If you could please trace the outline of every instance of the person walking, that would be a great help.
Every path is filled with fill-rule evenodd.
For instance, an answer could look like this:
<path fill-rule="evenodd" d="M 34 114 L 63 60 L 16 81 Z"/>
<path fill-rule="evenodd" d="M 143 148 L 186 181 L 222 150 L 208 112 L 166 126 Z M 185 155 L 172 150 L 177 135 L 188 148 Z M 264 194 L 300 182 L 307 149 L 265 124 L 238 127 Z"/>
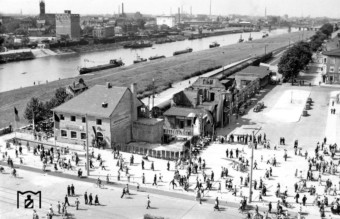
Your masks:
<path fill-rule="evenodd" d="M 215 210 L 219 211 L 220 210 L 219 207 L 219 202 L 218 197 L 216 197 L 215 201 L 214 212 Z"/>
<path fill-rule="evenodd" d="M 67 187 L 67 195 L 70 196 L 71 194 L 71 188 L 69 184 Z"/>
<path fill-rule="evenodd" d="M 85 192 L 84 197 L 84 201 L 87 206 L 88 203 L 88 197 L 87 192 Z"/>
<path fill-rule="evenodd" d="M 71 196 L 74 196 L 75 194 L 75 188 L 73 184 L 71 184 Z"/>
<path fill-rule="evenodd" d="M 151 166 L 151 170 L 154 171 L 154 162 L 152 160 Z"/>
<path fill-rule="evenodd" d="M 98 205 L 96 204 L 100 205 L 98 197 L 98 195 L 96 195 L 95 198 L 95 205 Z"/>
<path fill-rule="evenodd" d="M 153 184 L 152 183 L 153 187 L 155 184 L 157 187 L 157 174 L 154 175 Z"/>
<path fill-rule="evenodd" d="M 69 196 L 65 195 L 65 204 L 64 205 L 68 204 L 69 207 L 70 205 L 68 199 L 68 197 Z"/>
<path fill-rule="evenodd" d="M 89 198 L 89 205 L 92 205 L 93 197 L 92 198 L 92 193 L 90 193 Z"/>
<path fill-rule="evenodd" d="M 142 184 L 145 184 L 145 174 L 143 172 L 142 179 Z"/>
<path fill-rule="evenodd" d="M 126 193 L 125 188 L 125 186 L 122 191 L 121 199 L 122 198 L 123 198 Z"/>
<path fill-rule="evenodd" d="M 296 193 L 295 197 L 296 203 L 299 203 L 298 200 L 300 196 L 299 197 L 299 193 Z"/>
<path fill-rule="evenodd" d="M 143 171 L 144 169 L 144 161 L 143 159 L 141 163 L 142 169 Z"/>
<path fill-rule="evenodd" d="M 59 200 L 57 204 L 58 214 L 62 213 L 60 212 L 61 208 L 61 205 Z"/>
<path fill-rule="evenodd" d="M 307 198 L 305 194 L 303 198 L 302 197 L 303 206 L 307 205 L 306 204 Z"/>
<path fill-rule="evenodd" d="M 151 202 L 148 194 L 147 199 L 147 205 L 146 209 L 147 209 L 151 208 L 150 203 L 151 205 Z"/>
<path fill-rule="evenodd" d="M 76 210 L 79 210 L 79 206 L 80 202 L 77 197 L 75 202 L 76 208 Z"/>
<path fill-rule="evenodd" d="M 170 164 L 168 160 L 167 165 L 167 171 L 170 171 Z"/>
<path fill-rule="evenodd" d="M 171 185 L 172 183 L 173 191 L 175 186 L 177 187 L 177 184 L 175 183 L 175 179 L 172 179 L 169 184 Z"/>

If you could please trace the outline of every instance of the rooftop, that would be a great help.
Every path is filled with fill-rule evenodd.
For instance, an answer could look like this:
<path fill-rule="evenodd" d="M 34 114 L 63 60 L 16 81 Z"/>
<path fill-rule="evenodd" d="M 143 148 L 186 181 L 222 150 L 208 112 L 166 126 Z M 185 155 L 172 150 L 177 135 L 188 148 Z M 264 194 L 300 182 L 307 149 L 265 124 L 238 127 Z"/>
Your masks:
<path fill-rule="evenodd" d="M 99 117 L 106 118 L 110 117 L 113 112 L 127 90 L 130 90 L 126 87 L 115 87 L 107 88 L 107 86 L 101 85 L 96 85 L 82 93 L 63 104 L 53 109 L 53 111 L 60 112 L 84 115 L 98 116 Z M 102 107 L 102 103 L 108 103 L 107 107 Z M 139 106 L 143 104 L 138 100 Z"/>
<path fill-rule="evenodd" d="M 249 76 L 258 77 L 262 78 L 268 75 L 271 71 L 270 72 L 269 67 L 261 66 L 248 66 L 248 67 L 242 70 L 235 74 L 237 76 Z"/>
<path fill-rule="evenodd" d="M 321 54 L 328 56 L 333 56 L 340 57 L 340 49 L 333 49 L 335 50 L 325 51 Z"/>
<path fill-rule="evenodd" d="M 173 106 L 165 112 L 164 113 L 163 115 L 166 116 L 177 116 L 188 117 L 190 113 L 191 114 L 193 113 L 196 114 L 202 113 L 204 112 L 200 109 L 192 108 L 179 107 Z"/>

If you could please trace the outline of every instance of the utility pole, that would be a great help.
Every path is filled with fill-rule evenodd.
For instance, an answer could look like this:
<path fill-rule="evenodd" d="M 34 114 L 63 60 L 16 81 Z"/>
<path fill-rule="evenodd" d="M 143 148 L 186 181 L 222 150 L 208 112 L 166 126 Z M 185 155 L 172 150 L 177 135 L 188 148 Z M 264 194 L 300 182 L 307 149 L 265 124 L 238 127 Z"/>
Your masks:
<path fill-rule="evenodd" d="M 86 168 L 87 172 L 87 176 L 90 176 L 89 165 L 90 167 L 89 158 L 89 141 L 88 137 L 89 133 L 88 128 L 88 118 L 86 113 L 85 117 L 86 121 L 86 164 L 87 164 Z"/>
<path fill-rule="evenodd" d="M 155 81 L 153 77 L 153 84 L 152 85 L 153 89 L 152 102 L 152 106 L 151 111 L 154 107 L 154 103 L 155 95 Z"/>
<path fill-rule="evenodd" d="M 253 202 L 252 201 L 252 187 L 253 171 L 253 158 L 254 150 L 255 136 L 254 131 L 252 131 L 253 137 L 252 147 L 251 156 L 251 164 L 250 177 L 249 192 L 249 203 Z"/>

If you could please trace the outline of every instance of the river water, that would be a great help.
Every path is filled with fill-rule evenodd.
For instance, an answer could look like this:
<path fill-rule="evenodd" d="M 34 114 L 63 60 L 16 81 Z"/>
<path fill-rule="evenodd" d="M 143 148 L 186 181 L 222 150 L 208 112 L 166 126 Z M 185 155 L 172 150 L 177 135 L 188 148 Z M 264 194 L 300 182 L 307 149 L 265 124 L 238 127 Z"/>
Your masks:
<path fill-rule="evenodd" d="M 154 44 L 153 47 L 140 49 L 130 49 L 118 48 L 110 50 L 81 53 L 66 54 L 62 55 L 50 56 L 27 61 L 14 62 L 0 65 L 0 92 L 16 89 L 22 87 L 33 86 L 34 83 L 39 84 L 65 78 L 75 77 L 79 74 L 78 67 L 86 66 L 87 67 L 95 65 L 104 64 L 108 63 L 110 59 L 121 58 L 126 65 L 131 65 L 136 58 L 137 54 L 143 58 L 148 58 L 155 55 L 164 55 L 167 57 L 172 56 L 174 51 L 182 50 L 188 47 L 192 48 L 194 52 L 202 50 L 209 49 L 209 44 L 215 41 L 223 46 L 237 43 L 241 34 L 232 34 L 205 38 L 201 39 L 180 41 L 163 44 Z M 269 32 L 269 37 L 289 32 L 285 29 L 276 29 Z M 252 32 L 251 35 L 254 39 L 258 39 L 262 38 L 263 32 Z M 242 37 L 247 41 L 250 33 L 243 33 Z M 86 58 L 89 62 L 83 62 Z"/>

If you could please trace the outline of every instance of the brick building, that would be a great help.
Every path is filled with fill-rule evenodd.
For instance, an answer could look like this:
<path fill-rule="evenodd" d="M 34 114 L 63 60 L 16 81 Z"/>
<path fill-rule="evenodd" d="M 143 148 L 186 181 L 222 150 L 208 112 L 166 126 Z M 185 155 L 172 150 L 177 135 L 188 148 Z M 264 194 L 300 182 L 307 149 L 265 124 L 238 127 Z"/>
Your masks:
<path fill-rule="evenodd" d="M 71 10 L 65 10 L 63 14 L 56 14 L 56 36 L 59 38 L 64 38 L 68 39 L 77 40 L 80 38 L 80 18 L 79 14 L 71 14 Z"/>

